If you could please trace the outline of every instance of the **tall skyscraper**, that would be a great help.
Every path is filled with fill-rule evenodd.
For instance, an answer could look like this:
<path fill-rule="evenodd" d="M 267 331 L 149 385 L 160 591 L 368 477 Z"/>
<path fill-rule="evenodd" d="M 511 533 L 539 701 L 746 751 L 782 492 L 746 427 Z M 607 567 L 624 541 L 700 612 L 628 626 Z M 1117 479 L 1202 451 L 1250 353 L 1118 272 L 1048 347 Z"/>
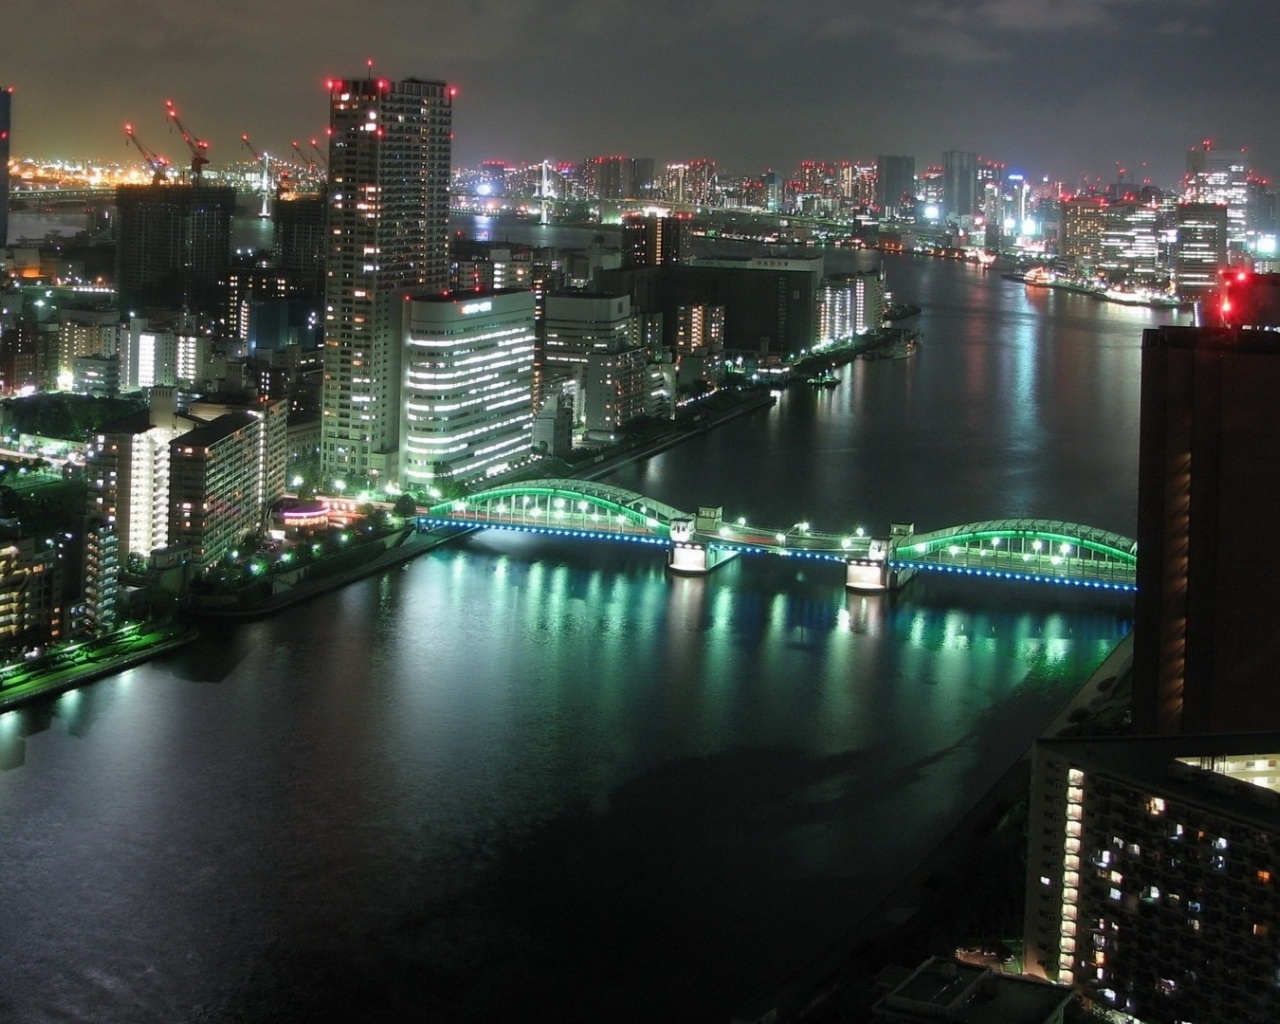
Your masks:
<path fill-rule="evenodd" d="M 1200 297 L 1217 286 L 1219 271 L 1228 264 L 1228 207 L 1218 204 L 1184 203 L 1177 206 L 1177 247 L 1174 264 L 1174 278 L 1179 292 L 1194 297 Z"/>
<path fill-rule="evenodd" d="M 882 218 L 893 219 L 914 214 L 915 187 L 915 166 L 913 157 L 903 156 L 881 155 L 876 158 L 876 203 L 880 209 Z"/>
<path fill-rule="evenodd" d="M 971 152 L 947 151 L 943 155 L 943 211 L 945 219 L 963 225 L 975 216 L 978 206 L 978 167 L 976 154 Z"/>
<path fill-rule="evenodd" d="M 1188 203 L 1218 205 L 1226 207 L 1226 245 L 1234 254 L 1245 250 L 1253 192 L 1250 187 L 1251 180 L 1244 151 L 1217 150 L 1207 139 L 1201 145 L 1192 147 L 1187 156 L 1187 172 L 1184 179 L 1183 200 Z"/>
<path fill-rule="evenodd" d="M 440 294 L 448 288 L 448 223 L 453 91 L 443 82 L 409 79 L 398 82 L 369 78 L 331 81 L 327 275 L 321 464 L 326 484 L 382 485 L 399 479 L 402 365 L 405 341 L 404 302 L 406 295 Z"/>
<path fill-rule="evenodd" d="M 1136 733 L 1222 733 L 1280 729 L 1280 695 L 1274 668 L 1280 661 L 1280 604 L 1274 582 L 1280 574 L 1280 552 L 1264 542 L 1280 521 L 1280 481 L 1273 469 L 1280 460 L 1280 422 L 1273 413 L 1280 386 L 1280 346 L 1273 331 L 1165 327 L 1144 331 L 1141 378 L 1138 521 L 1138 592 L 1135 608 L 1132 717 Z"/>
<path fill-rule="evenodd" d="M 12 87 L 0 87 L 0 247 L 7 245 L 8 229 L 8 214 L 10 181 L 8 168 L 10 143 Z"/>

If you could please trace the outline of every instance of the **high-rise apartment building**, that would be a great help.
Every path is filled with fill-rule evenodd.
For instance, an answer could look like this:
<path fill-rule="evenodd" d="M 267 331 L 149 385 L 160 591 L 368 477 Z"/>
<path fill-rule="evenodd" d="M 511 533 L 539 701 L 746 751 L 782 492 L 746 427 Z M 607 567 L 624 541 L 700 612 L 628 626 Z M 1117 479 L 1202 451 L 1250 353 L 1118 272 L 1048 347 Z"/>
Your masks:
<path fill-rule="evenodd" d="M 47 643 L 58 639 L 64 631 L 63 582 L 63 548 L 32 537 L 11 536 L 7 534 L 0 535 L 0 648 L 22 643 Z"/>
<path fill-rule="evenodd" d="M 13 87 L 0 87 L 0 247 L 7 245 L 10 178 L 8 166 L 10 145 L 12 95 Z"/>
<path fill-rule="evenodd" d="M 458 296 L 423 296 L 408 303 L 407 363 L 405 387 L 402 486 L 428 489 L 444 479 L 467 481 L 500 472 L 528 455 L 532 442 L 534 359 L 534 295 L 527 290 L 474 292 Z"/>
<path fill-rule="evenodd" d="M 1280 574 L 1280 553 L 1264 543 L 1247 545 L 1247 538 L 1266 538 L 1275 530 L 1280 503 L 1280 479 L 1272 469 L 1280 460 L 1280 422 L 1272 413 L 1280 387 L 1280 350 L 1274 331 L 1163 327 L 1143 332 L 1139 450 L 1138 591 L 1135 608 L 1132 715 L 1135 732 L 1164 734 L 1280 730 L 1280 698 L 1273 666 L 1280 663 L 1280 602 L 1273 582 Z"/>
<path fill-rule="evenodd" d="M 623 218 L 622 243 L 622 263 L 624 267 L 657 265 L 687 262 L 691 254 L 691 222 L 685 218 L 672 216 L 660 216 L 656 215 L 631 215 Z"/>
<path fill-rule="evenodd" d="M 169 531 L 169 442 L 188 426 L 176 413 L 176 396 L 172 388 L 155 388 L 151 391 L 149 408 L 126 416 L 106 426 L 91 439 L 85 473 L 88 488 L 87 511 L 89 515 L 104 518 L 117 532 L 122 558 L 133 554 L 147 556 L 156 548 L 167 546 Z"/>
<path fill-rule="evenodd" d="M 822 344 L 845 341 L 881 326 L 884 317 L 885 295 L 883 272 L 881 268 L 849 275 L 835 275 L 824 279 L 822 287 L 818 342 Z"/>
<path fill-rule="evenodd" d="M 1280 733 L 1251 733 L 1235 735 L 1040 741 L 1035 748 L 1029 816 L 1024 948 L 1026 972 L 1075 986 L 1112 1020 L 1149 1024 L 1262 1024 L 1280 1019 L 1280 857 L 1275 839 L 1280 821 Z"/>
<path fill-rule="evenodd" d="M 169 442 L 169 478 L 168 524 L 169 544 L 187 546 L 193 566 L 202 568 L 216 562 L 238 546 L 246 535 L 262 529 L 266 508 L 257 500 L 260 484 L 263 419 L 246 412 L 230 412 L 175 437 Z"/>
<path fill-rule="evenodd" d="M 104 517 L 84 516 L 82 534 L 83 551 L 82 558 L 81 602 L 84 628 L 91 632 L 101 632 L 111 628 L 117 617 L 117 598 L 119 569 L 118 554 L 118 537 L 114 525 Z"/>
<path fill-rule="evenodd" d="M 149 309 L 178 309 L 215 317 L 223 317 L 226 304 L 224 283 L 230 262 L 231 223 L 236 200 L 234 187 L 197 184 L 162 183 L 147 185 L 127 185 L 116 188 L 117 228 L 116 284 L 122 317 Z"/>
<path fill-rule="evenodd" d="M 260 422 L 261 427 L 256 434 L 254 484 L 251 493 L 252 503 L 260 510 L 267 510 L 285 494 L 288 457 L 288 402 L 284 399 L 269 399 L 249 394 L 237 397 L 219 394 L 211 394 L 191 403 L 187 410 L 190 416 L 206 422 L 212 422 L 233 413 L 246 413 Z"/>
<path fill-rule="evenodd" d="M 444 82 L 409 79 L 397 82 L 372 78 L 331 81 L 325 344 L 321 465 L 327 483 L 383 485 L 398 480 L 404 335 L 403 315 L 406 295 L 442 294 L 449 279 L 448 221 L 452 114 L 450 89 Z"/>
<path fill-rule="evenodd" d="M 644 354 L 638 347 L 615 351 L 594 353 L 588 356 L 585 386 L 583 391 L 585 416 L 584 422 L 589 438 L 614 439 L 618 429 L 647 412 L 648 382 Z"/>

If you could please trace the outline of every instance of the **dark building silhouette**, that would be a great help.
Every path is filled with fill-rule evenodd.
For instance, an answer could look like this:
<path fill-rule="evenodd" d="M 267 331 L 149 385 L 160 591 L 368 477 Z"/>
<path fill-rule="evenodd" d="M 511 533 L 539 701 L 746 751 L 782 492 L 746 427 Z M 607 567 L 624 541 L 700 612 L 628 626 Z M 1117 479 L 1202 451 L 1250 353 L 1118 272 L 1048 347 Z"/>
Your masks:
<path fill-rule="evenodd" d="M 278 269 L 285 272 L 311 295 L 323 296 L 325 285 L 325 256 L 327 244 L 325 234 L 327 199 L 322 195 L 299 195 L 280 198 L 273 207 L 275 263 Z"/>
<path fill-rule="evenodd" d="M 976 214 L 978 205 L 978 176 L 977 157 L 974 152 L 946 151 L 943 155 L 943 208 L 945 219 L 958 223 Z"/>
<path fill-rule="evenodd" d="M 10 178 L 8 167 L 10 146 L 12 87 L 0 87 L 0 247 L 7 245 L 8 233 L 8 217 Z"/>
<path fill-rule="evenodd" d="M 726 355 L 737 355 L 760 363 L 783 360 L 809 350 L 818 338 L 824 260 L 820 258 L 762 256 L 737 259 L 696 260 L 691 263 L 601 271 L 594 277 L 593 291 L 630 296 L 637 313 L 661 316 L 664 347 L 675 347 L 682 308 L 717 307 L 724 310 L 723 345 Z"/>
<path fill-rule="evenodd" d="M 1280 729 L 1280 684 L 1275 670 L 1280 661 L 1280 548 L 1270 542 L 1280 518 L 1280 418 L 1274 410 L 1280 388 L 1280 336 L 1270 330 L 1164 327 L 1143 332 L 1139 458 L 1138 563 L 1132 710 L 1135 732 L 1150 734 L 1249 732 Z"/>
<path fill-rule="evenodd" d="M 905 156 L 882 155 L 877 157 L 876 202 L 884 217 L 910 216 L 914 214 L 915 192 L 915 165 L 913 157 Z"/>
<path fill-rule="evenodd" d="M 230 260 L 231 223 L 236 201 L 234 187 L 167 183 L 163 184 L 119 186 L 116 193 L 118 233 L 116 283 L 121 309 L 125 314 L 149 308 L 183 309 L 216 317 L 224 314 L 227 302 L 225 282 Z"/>

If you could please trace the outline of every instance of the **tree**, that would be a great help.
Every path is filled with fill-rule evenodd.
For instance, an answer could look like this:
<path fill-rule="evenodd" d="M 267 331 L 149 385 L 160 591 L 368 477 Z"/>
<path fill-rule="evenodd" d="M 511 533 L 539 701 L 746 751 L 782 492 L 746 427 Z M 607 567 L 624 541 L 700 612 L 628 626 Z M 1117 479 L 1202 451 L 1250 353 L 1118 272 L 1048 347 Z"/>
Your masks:
<path fill-rule="evenodd" d="M 416 514 L 417 508 L 417 503 L 412 495 L 407 493 L 403 493 L 397 499 L 392 510 L 395 515 L 404 518 L 409 518 Z"/>

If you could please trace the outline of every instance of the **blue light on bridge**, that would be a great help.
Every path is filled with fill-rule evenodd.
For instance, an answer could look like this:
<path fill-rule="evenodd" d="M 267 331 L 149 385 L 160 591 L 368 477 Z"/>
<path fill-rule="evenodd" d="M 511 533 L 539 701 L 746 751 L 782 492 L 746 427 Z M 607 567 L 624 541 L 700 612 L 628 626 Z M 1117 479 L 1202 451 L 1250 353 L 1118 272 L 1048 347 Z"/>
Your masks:
<path fill-rule="evenodd" d="M 943 565 L 920 562 L 906 561 L 908 562 L 890 562 L 889 566 L 893 569 L 912 568 L 921 571 L 931 571 L 1039 583 L 1051 583 L 1088 588 L 1110 590 L 1121 592 L 1137 592 L 1136 584 L 1098 580 L 1079 579 L 1057 576 L 1049 576 L 1033 573 L 1016 573 L 999 570 L 977 569 L 963 566 Z"/>

